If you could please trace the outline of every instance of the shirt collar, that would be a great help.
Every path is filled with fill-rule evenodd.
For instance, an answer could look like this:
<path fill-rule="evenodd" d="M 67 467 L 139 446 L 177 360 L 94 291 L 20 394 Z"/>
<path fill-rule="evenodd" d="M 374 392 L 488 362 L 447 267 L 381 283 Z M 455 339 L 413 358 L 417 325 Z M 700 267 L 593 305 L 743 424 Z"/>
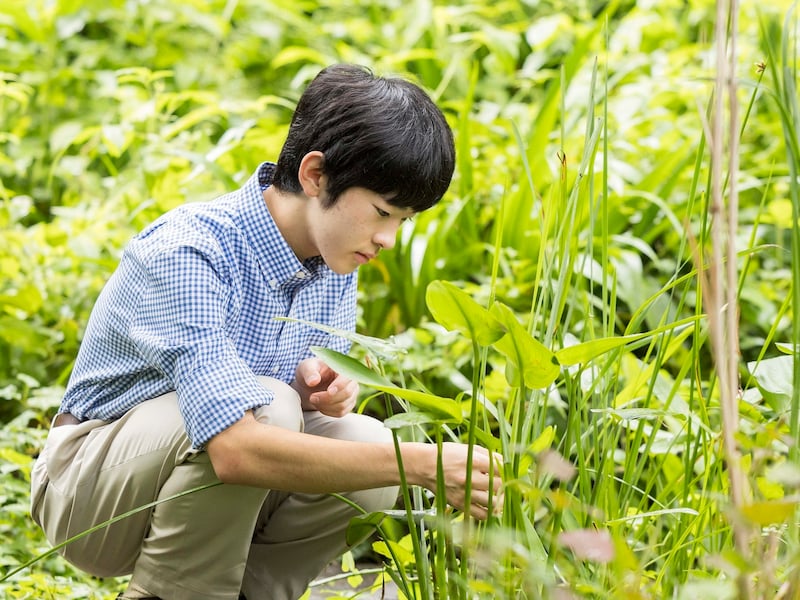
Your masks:
<path fill-rule="evenodd" d="M 326 276 L 332 272 L 320 257 L 313 257 L 301 262 L 297 257 L 279 230 L 268 208 L 263 196 L 263 191 L 271 186 L 276 164 L 271 162 L 263 162 L 240 190 L 243 205 L 241 226 L 251 246 L 255 250 L 258 262 L 268 284 L 274 289 L 283 288 L 292 293 L 318 279 Z"/>

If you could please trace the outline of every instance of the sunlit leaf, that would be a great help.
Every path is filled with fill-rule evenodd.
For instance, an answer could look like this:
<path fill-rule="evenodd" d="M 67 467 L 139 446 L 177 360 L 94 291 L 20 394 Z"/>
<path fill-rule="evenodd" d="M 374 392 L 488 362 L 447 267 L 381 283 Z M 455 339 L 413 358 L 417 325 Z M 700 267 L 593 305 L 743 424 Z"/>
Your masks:
<path fill-rule="evenodd" d="M 562 365 L 569 366 L 588 362 L 601 355 L 614 349 L 622 347 L 631 342 L 639 340 L 650 334 L 636 334 L 636 335 L 602 338 L 581 343 L 558 350 L 555 354 L 557 359 Z"/>
<path fill-rule="evenodd" d="M 766 478 L 770 481 L 794 488 L 800 487 L 800 465 L 790 462 L 784 461 L 770 467 L 766 472 Z"/>
<path fill-rule="evenodd" d="M 798 505 L 798 501 L 778 500 L 772 501 L 757 502 L 745 505 L 741 509 L 742 514 L 751 522 L 762 527 L 779 524 L 784 522 L 795 515 Z"/>
<path fill-rule="evenodd" d="M 553 353 L 537 340 L 531 336 L 525 328 L 520 324 L 511 310 L 506 306 L 500 303 L 495 303 L 492 307 L 491 311 L 503 325 L 506 329 L 507 335 L 494 343 L 494 347 L 511 361 L 517 372 L 521 372 L 525 386 L 532 389 L 545 388 L 554 382 L 560 373 L 560 367 Z M 520 385 L 515 381 L 508 381 L 512 385 Z M 511 378 L 516 374 L 511 371 Z"/>
<path fill-rule="evenodd" d="M 798 348 L 792 344 L 784 343 L 776 343 L 776 348 L 783 353 L 788 354 L 794 354 L 798 352 Z"/>
<path fill-rule="evenodd" d="M 535 440 L 530 445 L 527 450 L 531 453 L 537 454 L 550 448 L 555 437 L 555 426 L 547 426 Z"/>
<path fill-rule="evenodd" d="M 308 62 L 326 66 L 331 61 L 328 57 L 308 46 L 290 46 L 284 48 L 273 57 L 271 61 L 271 68 L 276 69 L 300 62 Z"/>
<path fill-rule="evenodd" d="M 504 328 L 488 310 L 477 303 L 468 295 L 451 282 L 437 280 L 430 283 L 426 292 L 426 302 L 435 320 L 447 329 L 459 331 L 483 346 L 487 346 L 499 340 L 505 333 Z"/>
<path fill-rule="evenodd" d="M 611 519 L 604 522 L 607 524 L 611 524 L 634 521 L 641 519 L 648 519 L 654 517 L 668 515 L 690 515 L 695 516 L 699 515 L 698 511 L 694 509 L 685 507 L 678 507 L 676 508 L 663 509 L 652 511 L 642 512 L 634 511 L 634 514 L 629 515 L 615 519 Z"/>
<path fill-rule="evenodd" d="M 674 330 L 680 331 L 693 324 L 701 317 L 690 317 L 643 333 L 601 338 L 562 348 L 555 353 L 557 359 L 564 367 L 588 362 L 614 349 L 622 347 L 627 344 Z"/>
<path fill-rule="evenodd" d="M 14 294 L 6 294 L 0 295 L 0 307 L 6 306 L 15 308 L 23 311 L 28 314 L 32 314 L 38 311 L 42 306 L 44 300 L 38 288 L 31 284 L 27 284 L 22 287 Z"/>

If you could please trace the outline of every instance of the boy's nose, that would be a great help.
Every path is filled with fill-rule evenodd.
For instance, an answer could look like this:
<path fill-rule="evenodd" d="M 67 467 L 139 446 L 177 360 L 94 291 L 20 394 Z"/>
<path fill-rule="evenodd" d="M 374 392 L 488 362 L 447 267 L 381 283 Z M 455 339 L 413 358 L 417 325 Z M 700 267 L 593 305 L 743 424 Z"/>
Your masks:
<path fill-rule="evenodd" d="M 374 237 L 374 241 L 381 249 L 390 250 L 395 246 L 397 233 L 399 226 L 391 226 L 379 230 Z"/>

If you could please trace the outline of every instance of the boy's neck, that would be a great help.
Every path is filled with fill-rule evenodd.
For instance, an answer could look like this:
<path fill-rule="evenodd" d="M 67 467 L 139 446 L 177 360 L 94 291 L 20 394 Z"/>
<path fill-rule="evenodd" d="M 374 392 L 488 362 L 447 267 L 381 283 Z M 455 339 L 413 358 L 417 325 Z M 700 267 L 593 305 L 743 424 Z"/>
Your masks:
<path fill-rule="evenodd" d="M 301 262 L 314 255 L 308 236 L 307 211 L 308 199 L 301 194 L 297 194 L 279 191 L 275 186 L 270 186 L 262 193 L 268 209 L 280 232 Z"/>

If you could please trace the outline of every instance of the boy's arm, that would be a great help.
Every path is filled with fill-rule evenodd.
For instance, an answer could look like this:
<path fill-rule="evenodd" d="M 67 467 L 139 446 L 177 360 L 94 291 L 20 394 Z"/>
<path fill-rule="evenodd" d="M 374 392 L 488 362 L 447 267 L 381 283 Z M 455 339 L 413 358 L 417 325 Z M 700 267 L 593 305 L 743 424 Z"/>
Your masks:
<path fill-rule="evenodd" d="M 210 440 L 206 448 L 219 480 L 226 483 L 252 486 L 270 489 L 311 493 L 342 492 L 400 484 L 400 476 L 393 444 L 353 442 L 300 433 L 260 423 L 248 412 L 242 419 Z M 468 511 L 476 518 L 485 519 L 488 515 L 487 507 L 490 485 L 494 491 L 494 506 L 501 506 L 499 467 L 499 457 L 495 455 L 494 477 L 489 477 L 490 453 L 481 447 L 474 448 L 471 501 Z M 401 443 L 401 454 L 408 483 L 436 490 L 436 445 L 420 443 Z M 443 463 L 447 502 L 464 511 L 467 458 L 467 445 L 448 443 L 443 446 Z"/>

